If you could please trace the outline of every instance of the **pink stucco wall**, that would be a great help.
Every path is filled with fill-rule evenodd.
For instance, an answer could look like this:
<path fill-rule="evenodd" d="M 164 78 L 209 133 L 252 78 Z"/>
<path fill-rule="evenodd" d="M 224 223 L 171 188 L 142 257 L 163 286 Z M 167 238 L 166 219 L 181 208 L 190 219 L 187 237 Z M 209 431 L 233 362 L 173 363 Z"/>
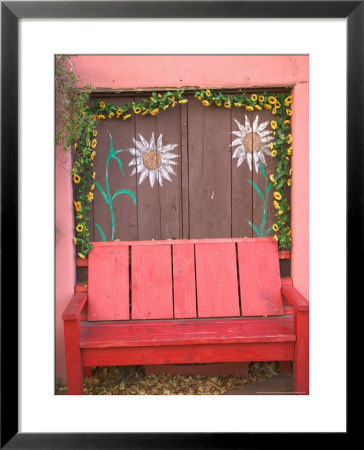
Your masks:
<path fill-rule="evenodd" d="M 295 285 L 304 295 L 308 296 L 308 265 L 309 261 L 308 246 L 308 94 L 309 68 L 309 57 L 304 55 L 295 56 L 285 55 L 253 56 L 219 55 L 184 55 L 180 56 L 158 55 L 93 56 L 86 55 L 73 58 L 74 72 L 80 76 L 80 85 L 90 84 L 96 88 L 117 89 L 147 89 L 171 87 L 209 87 L 213 88 L 250 87 L 293 86 L 294 90 L 293 119 L 292 124 L 294 141 L 292 199 L 292 221 L 293 237 L 292 260 L 292 277 Z M 57 164 L 56 171 L 56 221 L 62 228 L 63 234 L 56 244 L 56 375 L 62 382 L 65 378 L 63 335 L 61 312 L 73 292 L 75 268 L 72 242 L 73 234 L 71 183 L 69 173 Z"/>

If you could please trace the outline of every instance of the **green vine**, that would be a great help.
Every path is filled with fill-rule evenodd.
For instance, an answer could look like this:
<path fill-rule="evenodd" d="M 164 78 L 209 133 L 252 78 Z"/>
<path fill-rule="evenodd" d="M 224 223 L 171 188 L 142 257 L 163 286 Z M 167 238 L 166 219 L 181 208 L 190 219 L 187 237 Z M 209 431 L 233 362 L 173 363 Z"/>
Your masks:
<path fill-rule="evenodd" d="M 92 107 L 83 106 L 83 113 L 86 118 L 82 123 L 81 130 L 73 140 L 72 145 L 75 157 L 72 170 L 73 180 L 78 191 L 78 198 L 74 202 L 77 223 L 75 227 L 77 233 L 73 242 L 80 247 L 78 257 L 85 258 L 92 247 L 89 237 L 90 233 L 87 226 L 88 214 L 93 197 L 93 190 L 95 186 L 95 172 L 93 168 L 93 160 L 96 154 L 97 138 L 97 132 L 96 127 L 98 122 L 107 119 L 129 120 L 133 114 L 142 116 L 151 115 L 155 116 L 161 112 L 189 101 L 183 97 L 184 89 L 159 93 L 153 92 L 149 98 L 138 101 L 131 101 L 122 106 L 118 106 L 98 99 Z M 276 222 L 272 227 L 275 233 L 274 237 L 278 241 L 280 249 L 289 249 L 291 245 L 291 229 L 289 225 L 289 214 L 290 208 L 285 193 L 285 188 L 291 186 L 292 169 L 288 169 L 290 157 L 292 153 L 291 112 L 292 95 L 270 95 L 265 92 L 261 94 L 251 94 L 229 95 L 210 89 L 195 90 L 195 97 L 206 107 L 213 106 L 229 108 L 243 108 L 248 111 L 261 110 L 270 110 L 272 114 L 277 116 L 276 120 L 272 120 L 270 125 L 277 137 L 275 142 L 271 144 L 271 156 L 277 158 L 276 172 L 268 176 L 275 188 L 273 204 L 277 211 Z M 98 228 L 104 240 L 104 233 Z M 263 226 L 261 232 L 267 233 Z M 71 139 L 67 138 L 68 144 Z"/>

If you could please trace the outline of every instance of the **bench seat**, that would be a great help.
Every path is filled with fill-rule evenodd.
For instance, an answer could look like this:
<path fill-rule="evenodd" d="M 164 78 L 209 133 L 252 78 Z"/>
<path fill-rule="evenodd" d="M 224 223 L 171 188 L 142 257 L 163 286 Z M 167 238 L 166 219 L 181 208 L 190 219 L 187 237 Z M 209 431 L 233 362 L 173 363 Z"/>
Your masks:
<path fill-rule="evenodd" d="M 260 318 L 233 318 L 208 320 L 210 319 L 176 320 L 143 321 L 125 322 L 82 322 L 80 337 L 80 348 L 131 347 L 204 344 L 235 343 L 293 342 L 297 339 L 294 330 L 293 315 Z"/>

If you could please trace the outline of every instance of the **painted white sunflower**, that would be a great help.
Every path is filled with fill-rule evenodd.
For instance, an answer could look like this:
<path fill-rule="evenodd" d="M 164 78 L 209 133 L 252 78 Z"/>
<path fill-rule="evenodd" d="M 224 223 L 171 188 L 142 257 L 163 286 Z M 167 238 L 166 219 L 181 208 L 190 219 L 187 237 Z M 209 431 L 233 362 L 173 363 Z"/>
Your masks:
<path fill-rule="evenodd" d="M 178 163 L 172 160 L 180 156 L 170 152 L 179 144 L 170 144 L 163 146 L 162 143 L 162 134 L 160 134 L 156 144 L 154 134 L 153 132 L 149 142 L 139 133 L 139 141 L 133 138 L 133 140 L 135 147 L 128 150 L 135 157 L 130 161 L 129 166 L 135 166 L 131 174 L 140 173 L 139 184 L 140 184 L 149 176 L 150 184 L 152 188 L 157 180 L 160 186 L 163 186 L 162 178 L 172 181 L 170 174 L 176 175 L 172 166 Z"/>
<path fill-rule="evenodd" d="M 254 162 L 255 169 L 258 174 L 260 160 L 264 165 L 266 164 L 264 154 L 271 155 L 271 150 L 268 143 L 275 138 L 270 134 L 274 134 L 272 130 L 265 130 L 270 121 L 263 122 L 258 126 L 259 115 L 256 116 L 252 126 L 249 121 L 247 116 L 245 114 L 245 123 L 244 127 L 241 123 L 234 119 L 240 131 L 234 131 L 231 133 L 239 137 L 232 142 L 231 146 L 239 145 L 235 149 L 232 158 L 238 158 L 237 167 L 239 167 L 246 157 L 249 167 L 252 171 L 252 159 Z"/>

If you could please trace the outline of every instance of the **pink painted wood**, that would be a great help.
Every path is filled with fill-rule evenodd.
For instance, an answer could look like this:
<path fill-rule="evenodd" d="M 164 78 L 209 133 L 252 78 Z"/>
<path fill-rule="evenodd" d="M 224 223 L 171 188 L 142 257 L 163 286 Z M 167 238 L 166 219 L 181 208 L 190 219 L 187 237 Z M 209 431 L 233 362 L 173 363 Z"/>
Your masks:
<path fill-rule="evenodd" d="M 157 246 L 159 245 L 140 245 L 132 247 L 132 263 L 131 267 L 132 279 L 132 319 L 162 319 L 173 318 L 172 274 L 171 245 Z"/>
<path fill-rule="evenodd" d="M 197 295 L 198 313 L 198 317 L 232 317 L 240 315 L 236 261 L 235 243 L 230 242 L 226 243 L 195 244 L 196 266 Z"/>
<path fill-rule="evenodd" d="M 259 242 L 252 242 L 238 243 L 238 261 L 241 299 L 242 315 L 247 316 L 278 315 L 283 315 L 283 306 L 281 292 L 281 284 L 279 268 L 278 250 L 277 243 L 272 239 Z"/>
<path fill-rule="evenodd" d="M 192 245 L 173 246 L 173 281 L 174 303 L 174 318 L 192 318 L 196 317 L 196 303 L 195 280 L 195 267 L 194 246 Z"/>
<path fill-rule="evenodd" d="M 95 243 L 93 249 L 89 254 L 89 273 L 93 275 L 88 277 L 88 320 L 92 321 L 113 320 L 129 320 L 129 249 L 128 245 L 120 245 L 116 247 L 106 246 L 100 246 Z"/>

